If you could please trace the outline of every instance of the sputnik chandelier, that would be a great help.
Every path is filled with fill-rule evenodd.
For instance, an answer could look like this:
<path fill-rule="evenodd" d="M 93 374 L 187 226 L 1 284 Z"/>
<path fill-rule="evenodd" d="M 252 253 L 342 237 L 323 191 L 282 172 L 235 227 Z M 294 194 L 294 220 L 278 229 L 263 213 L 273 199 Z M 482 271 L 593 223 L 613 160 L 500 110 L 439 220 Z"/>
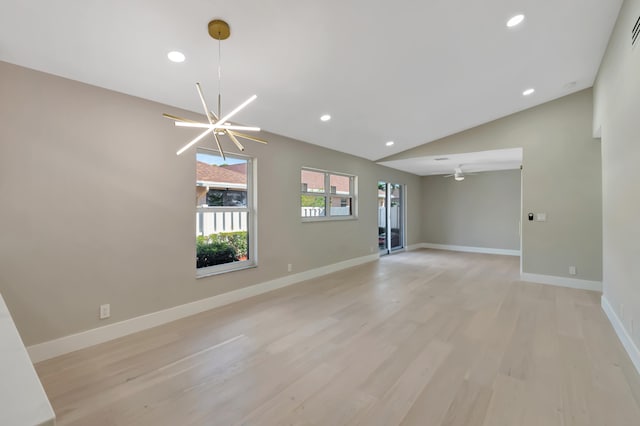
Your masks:
<path fill-rule="evenodd" d="M 266 144 L 265 140 L 239 132 L 240 131 L 260 131 L 260 128 L 254 127 L 235 125 L 228 121 L 240 111 L 257 98 L 257 94 L 252 96 L 230 112 L 223 116 L 221 110 L 221 61 L 220 48 L 221 40 L 227 39 L 230 35 L 230 28 L 227 22 L 220 20 L 212 20 L 208 25 L 208 31 L 210 36 L 218 41 L 218 114 L 212 112 L 207 105 L 200 84 L 196 82 L 196 88 L 207 118 L 208 122 L 204 123 L 186 119 L 169 114 L 163 114 L 164 117 L 174 120 L 175 126 L 180 127 L 207 129 L 179 150 L 177 151 L 177 155 L 181 154 L 204 138 L 209 134 L 212 133 L 219 152 L 226 161 L 225 154 L 221 143 L 220 136 L 228 136 L 230 139 L 240 151 L 244 151 L 244 147 L 237 138 L 240 138 Z"/>

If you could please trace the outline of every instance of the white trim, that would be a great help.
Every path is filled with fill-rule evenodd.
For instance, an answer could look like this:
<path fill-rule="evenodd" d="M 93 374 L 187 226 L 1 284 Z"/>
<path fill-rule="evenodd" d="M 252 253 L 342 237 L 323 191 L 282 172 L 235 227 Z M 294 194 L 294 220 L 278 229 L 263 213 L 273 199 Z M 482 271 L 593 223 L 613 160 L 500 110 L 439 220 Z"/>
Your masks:
<path fill-rule="evenodd" d="M 379 259 L 378 253 L 351 259 L 279 278 L 207 298 L 111 324 L 30 346 L 27 349 L 32 362 L 35 363 L 81 349 L 174 321 L 186 317 L 278 289 Z"/>
<path fill-rule="evenodd" d="M 602 292 L 602 282 L 563 277 L 546 275 L 527 273 L 521 273 L 520 277 L 521 281 L 526 281 L 562 287 Z"/>
<path fill-rule="evenodd" d="M 412 245 L 412 249 L 421 248 L 444 250 L 466 252 L 478 253 L 491 254 L 503 255 L 516 256 L 520 256 L 520 250 L 503 249 L 478 247 L 466 246 L 450 245 L 429 243 L 421 243 L 419 244 Z"/>
<path fill-rule="evenodd" d="M 638 373 L 640 374 L 640 350 L 628 333 L 622 322 L 613 309 L 607 298 L 603 295 L 601 298 L 601 306 L 608 318 L 622 344 L 625 349 Z"/>

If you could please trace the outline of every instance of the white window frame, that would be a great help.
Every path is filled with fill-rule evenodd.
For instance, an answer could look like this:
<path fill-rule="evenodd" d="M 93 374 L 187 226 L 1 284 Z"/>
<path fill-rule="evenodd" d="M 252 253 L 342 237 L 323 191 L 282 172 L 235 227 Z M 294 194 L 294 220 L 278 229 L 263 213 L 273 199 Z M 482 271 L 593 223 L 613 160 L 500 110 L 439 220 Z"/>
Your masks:
<path fill-rule="evenodd" d="M 347 173 L 331 171 L 302 166 L 300 175 L 302 175 L 302 171 L 306 171 L 324 174 L 324 192 L 306 191 L 301 180 L 300 187 L 300 197 L 304 195 L 319 197 L 324 197 L 325 210 L 325 216 L 310 216 L 308 217 L 302 216 L 302 206 L 300 200 L 299 205 L 302 222 L 318 222 L 327 221 L 354 220 L 358 218 L 358 198 L 357 196 L 358 180 L 357 176 Z M 331 215 L 330 201 L 331 197 L 351 198 L 351 215 Z M 350 181 L 350 189 L 349 194 L 337 194 L 331 191 L 330 179 L 331 175 L 336 176 L 347 177 Z"/>
<path fill-rule="evenodd" d="M 240 270 L 257 267 L 258 263 L 257 254 L 257 196 L 256 192 L 257 184 L 256 176 L 257 162 L 257 158 L 238 154 L 231 155 L 224 153 L 227 157 L 240 159 L 247 161 L 247 207 L 219 206 L 196 206 L 196 214 L 210 212 L 248 212 L 247 227 L 247 260 L 239 261 L 199 268 L 194 265 L 196 270 L 196 278 L 200 278 Z M 219 151 L 203 148 L 198 148 L 197 152 L 219 156 Z M 228 187 L 232 188 L 233 184 Z"/>

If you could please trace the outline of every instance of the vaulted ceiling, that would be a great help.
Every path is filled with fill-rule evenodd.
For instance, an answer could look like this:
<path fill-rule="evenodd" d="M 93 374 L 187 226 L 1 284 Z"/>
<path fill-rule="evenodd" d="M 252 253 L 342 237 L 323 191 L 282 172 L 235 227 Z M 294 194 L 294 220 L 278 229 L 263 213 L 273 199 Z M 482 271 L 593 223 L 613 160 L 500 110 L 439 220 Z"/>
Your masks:
<path fill-rule="evenodd" d="M 269 131 L 374 160 L 438 139 L 591 86 L 623 0 L 491 0 L 479 1 L 459 0 L 401 1 L 361 0 L 342 1 L 270 0 L 185 0 L 178 2 L 142 0 L 73 1 L 27 0 L 4 2 L 0 16 L 0 60 L 198 112 L 202 112 L 194 83 L 199 82 L 213 105 L 217 91 L 217 42 L 207 34 L 207 23 L 214 18 L 224 18 L 231 26 L 231 37 L 222 43 L 222 100 L 227 111 L 255 93 L 259 98 L 236 117 L 238 122 L 259 126 Z M 518 13 L 526 14 L 524 22 L 516 28 L 506 28 L 507 19 Z M 177 64 L 167 60 L 168 51 L 183 51 L 187 61 Z M 526 88 L 535 88 L 535 94 L 526 97 L 521 94 Z M 325 112 L 333 117 L 327 123 L 318 119 Z M 176 138 L 183 140 L 186 134 L 176 130 Z"/>

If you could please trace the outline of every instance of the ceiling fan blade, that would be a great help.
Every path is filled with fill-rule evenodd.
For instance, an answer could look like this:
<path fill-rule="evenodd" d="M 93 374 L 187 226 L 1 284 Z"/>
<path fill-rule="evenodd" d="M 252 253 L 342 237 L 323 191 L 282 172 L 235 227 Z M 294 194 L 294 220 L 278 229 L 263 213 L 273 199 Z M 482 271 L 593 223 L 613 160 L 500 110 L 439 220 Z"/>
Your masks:
<path fill-rule="evenodd" d="M 453 177 L 454 175 L 455 174 L 451 174 L 447 175 L 442 176 L 446 178 L 449 177 Z"/>
<path fill-rule="evenodd" d="M 214 128 L 209 128 L 204 132 L 202 133 L 178 151 L 177 152 L 176 154 L 179 155 L 181 154 L 193 145 L 198 142 L 208 134 L 214 130 Z"/>
<path fill-rule="evenodd" d="M 226 161 L 226 158 L 223 150 L 219 139 L 217 134 L 214 131 L 213 135 L 219 151 L 224 161 Z"/>
<path fill-rule="evenodd" d="M 243 146 L 238 140 L 235 136 L 233 132 L 229 131 L 226 131 L 227 134 L 232 141 L 238 148 L 242 153 L 245 150 Z"/>
<path fill-rule="evenodd" d="M 163 117 L 168 118 L 174 120 L 178 122 L 191 123 L 196 123 L 196 121 L 188 119 L 183 118 L 169 114 L 165 113 L 162 113 Z"/>
<path fill-rule="evenodd" d="M 242 133 L 234 132 L 234 135 L 241 138 L 250 140 L 261 143 L 265 144 L 269 143 L 266 140 L 262 139 L 249 135 L 244 134 Z"/>

